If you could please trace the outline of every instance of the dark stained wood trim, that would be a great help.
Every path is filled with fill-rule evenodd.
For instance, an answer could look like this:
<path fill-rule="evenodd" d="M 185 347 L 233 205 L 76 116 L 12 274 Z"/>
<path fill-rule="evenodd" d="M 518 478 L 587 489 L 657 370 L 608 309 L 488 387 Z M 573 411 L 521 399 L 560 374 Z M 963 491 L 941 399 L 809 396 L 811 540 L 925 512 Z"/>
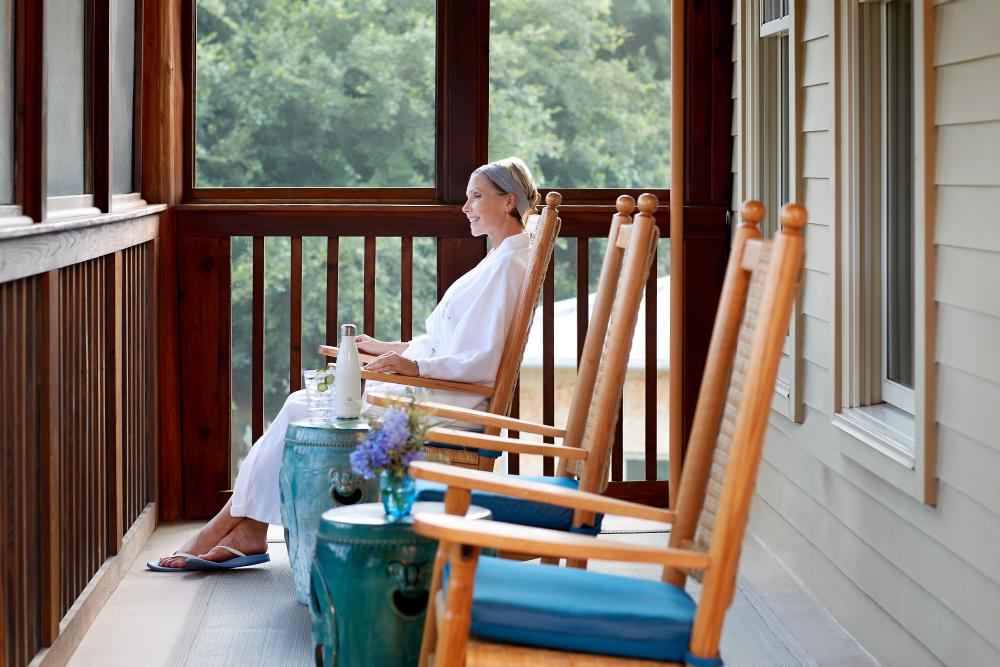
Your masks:
<path fill-rule="evenodd" d="M 576 240 L 576 306 L 577 320 L 576 324 L 577 340 L 577 365 L 578 367 L 583 352 L 586 335 L 589 325 L 589 238 L 583 237 Z"/>
<path fill-rule="evenodd" d="M 92 173 L 90 177 L 93 189 L 94 206 L 104 213 L 110 212 L 112 197 L 112 143 L 115 139 L 111 132 L 112 117 L 111 92 L 112 69 L 111 55 L 112 51 L 111 10 L 111 0 L 89 0 L 92 13 L 91 28 L 93 39 L 89 56 L 91 68 L 88 74 L 92 79 L 92 86 L 88 92 L 90 111 L 90 148 Z"/>
<path fill-rule="evenodd" d="M 375 316 L 376 310 L 375 306 L 376 294 L 376 237 L 368 236 L 364 240 L 363 283 L 363 332 L 371 337 L 376 337 Z"/>
<path fill-rule="evenodd" d="M 542 337 L 543 359 L 542 369 L 543 423 L 553 425 L 555 421 L 555 379 L 554 356 L 555 341 L 554 330 L 554 254 L 545 275 L 542 294 Z M 553 457 L 543 457 L 543 475 L 548 476 L 554 475 L 555 469 L 555 462 Z M 546 435 L 542 440 L 547 443 L 554 443 L 554 438 Z"/>
<path fill-rule="evenodd" d="M 489 74 L 489 0 L 437 0 L 437 49 L 436 116 L 436 176 L 437 198 L 442 202 L 456 204 L 463 202 L 469 177 L 472 171 L 487 161 Z"/>
<path fill-rule="evenodd" d="M 61 536 L 63 525 L 60 509 L 61 475 L 61 439 L 60 378 L 60 339 L 61 285 L 60 272 L 54 269 L 42 277 L 40 377 L 41 381 L 39 414 L 44 416 L 40 421 L 40 439 L 39 476 L 40 480 L 41 576 L 42 644 L 51 645 L 59 634 L 59 623 L 62 613 L 60 606 L 60 593 L 62 586 Z"/>
<path fill-rule="evenodd" d="M 408 236 L 421 237 L 434 236 L 462 241 L 470 241 L 467 222 L 457 206 L 433 206 L 421 207 L 376 205 L 177 205 L 179 233 L 185 236 L 223 237 L 252 235 L 277 236 Z M 607 236 L 608 221 L 616 209 L 610 206 L 560 206 L 561 238 L 587 237 L 602 238 Z M 685 207 L 685 236 L 724 236 L 724 219 L 729 206 L 727 202 L 719 205 Z M 668 238 L 670 231 L 669 207 L 663 206 L 656 212 L 657 224 L 662 238 Z"/>
<path fill-rule="evenodd" d="M 632 481 L 628 482 L 614 481 L 610 482 L 603 495 L 656 507 L 668 507 L 668 481 Z"/>
<path fill-rule="evenodd" d="M 339 188 L 303 187 L 288 188 L 277 187 L 235 187 L 231 188 L 193 188 L 184 201 L 193 204 L 286 204 L 290 205 L 317 204 L 333 205 L 342 204 L 377 204 L 388 201 L 398 205 L 429 205 L 449 203 L 446 199 L 441 198 L 436 188 Z M 581 188 L 558 189 L 565 203 L 572 205 L 600 205 L 612 202 L 621 194 L 628 194 L 636 198 L 642 193 L 651 192 L 663 201 L 667 201 L 669 194 L 668 189 L 647 187 L 643 188 Z M 478 163 L 463 175 L 459 201 L 449 202 L 455 205 L 464 200 L 464 193 L 469 174 L 482 163 Z M 540 193 L 543 201 L 550 189 L 541 189 Z"/>
<path fill-rule="evenodd" d="M 302 243 L 302 238 L 294 235 L 291 239 L 290 276 L 290 316 L 289 385 L 292 392 L 302 389 Z"/>
<path fill-rule="evenodd" d="M 466 235 L 461 238 L 438 238 L 437 249 L 437 283 L 438 301 L 442 298 L 448 287 L 458 278 L 473 268 L 486 254 L 486 238 L 469 238 L 466 229 Z"/>
<path fill-rule="evenodd" d="M 519 377 L 514 387 L 510 416 L 514 418 L 518 418 L 520 414 L 519 410 L 520 406 L 520 380 Z M 513 475 L 520 474 L 519 453 L 512 452 L 508 454 L 507 470 L 509 474 Z M 520 438 L 520 432 L 515 430 L 508 430 L 508 437 L 516 439 Z"/>
<path fill-rule="evenodd" d="M 644 358 L 645 362 L 644 379 L 644 394 L 645 416 L 643 433 L 645 441 L 644 455 L 645 461 L 645 480 L 656 480 L 658 435 L 656 431 L 657 411 L 657 338 L 656 334 L 657 322 L 657 262 L 658 248 L 651 265 L 645 291 L 645 313 L 644 322 L 637 323 L 638 326 L 644 326 L 645 334 Z M 663 434 L 665 439 L 668 434 Z"/>
<path fill-rule="evenodd" d="M 612 448 L 611 471 L 611 481 L 622 481 L 624 478 L 624 458 L 623 435 L 623 424 L 624 420 L 623 411 L 623 400 L 619 400 L 618 411 L 618 416 L 615 425 L 615 430 Z"/>
<path fill-rule="evenodd" d="M 180 318 L 184 325 L 180 338 L 180 359 L 181 381 L 185 390 L 181 395 L 182 435 L 183 487 L 183 516 L 190 518 L 209 518 L 226 502 L 221 491 L 230 488 L 230 453 L 229 449 L 231 390 L 230 350 L 231 318 L 230 239 L 213 240 L 180 238 L 178 248 L 178 270 L 180 294 Z"/>
<path fill-rule="evenodd" d="M 43 36 L 44 20 L 44 4 L 36 0 L 15 0 L 14 17 L 14 202 L 22 206 L 22 214 L 39 223 L 46 218 L 47 185 L 46 180 L 46 99 L 43 82 L 44 44 Z"/>
<path fill-rule="evenodd" d="M 404 341 L 412 340 L 413 320 L 412 308 L 413 304 L 413 237 L 402 237 L 401 242 L 401 271 L 400 280 L 401 284 L 400 339 Z"/>
<path fill-rule="evenodd" d="M 141 0 L 142 21 L 137 36 L 142 53 L 137 66 L 141 66 L 139 105 L 137 111 L 141 120 L 137 138 L 137 151 L 142 161 L 137 187 L 146 201 L 172 206 L 180 201 L 183 188 L 183 100 L 184 64 L 181 51 L 183 16 L 189 2 L 162 2 L 158 0 Z M 160 215 L 160 237 L 157 242 L 157 321 L 158 439 L 157 443 L 158 473 L 156 504 L 162 520 L 169 521 L 181 519 L 183 503 L 181 449 L 181 427 L 179 351 L 177 244 L 175 217 L 171 209 Z"/>
<path fill-rule="evenodd" d="M 252 276 L 251 384 L 251 420 L 252 438 L 254 442 L 262 436 L 264 429 L 264 367 L 266 298 L 265 291 L 265 237 L 253 237 Z"/>
<path fill-rule="evenodd" d="M 339 272 L 339 237 L 328 237 L 327 250 L 326 283 L 327 287 L 326 316 L 326 342 L 335 345 L 339 343 L 338 320 Z"/>

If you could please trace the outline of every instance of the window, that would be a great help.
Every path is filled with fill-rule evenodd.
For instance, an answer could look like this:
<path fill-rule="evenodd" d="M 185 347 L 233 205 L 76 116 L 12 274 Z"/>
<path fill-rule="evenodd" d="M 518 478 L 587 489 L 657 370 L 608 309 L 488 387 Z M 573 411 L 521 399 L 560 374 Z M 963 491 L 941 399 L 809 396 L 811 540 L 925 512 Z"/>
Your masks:
<path fill-rule="evenodd" d="M 794 45 L 796 37 L 793 2 L 773 0 L 759 0 L 741 5 L 741 82 L 740 103 L 741 121 L 739 133 L 742 147 L 740 199 L 753 198 L 765 202 L 767 213 L 760 230 L 766 238 L 772 238 L 777 230 L 782 204 L 798 199 L 797 172 L 795 165 L 798 130 L 796 123 L 796 101 L 797 71 Z M 804 416 L 800 370 L 802 362 L 798 338 L 800 308 L 797 302 L 789 327 L 772 400 L 772 408 L 793 422 L 801 422 Z"/>
<path fill-rule="evenodd" d="M 933 425 L 925 422 L 934 410 L 927 410 L 929 368 L 934 362 L 926 358 L 927 294 L 933 294 L 923 267 L 928 227 L 925 193 L 932 187 L 926 161 L 928 137 L 924 125 L 933 123 L 922 104 L 925 86 L 922 29 L 924 7 L 916 9 L 910 0 L 868 0 L 843 6 L 841 52 L 845 65 L 841 74 L 842 160 L 842 218 L 840 383 L 834 423 L 855 437 L 864 448 L 844 452 L 928 502 L 933 494 Z"/>
<path fill-rule="evenodd" d="M 135 62 L 135 13 L 136 3 L 132 0 L 113 0 L 111 8 L 113 33 L 111 59 L 113 71 L 111 83 L 112 105 L 111 119 L 112 123 L 112 192 L 117 195 L 131 193 L 137 189 L 133 173 Z"/>
<path fill-rule="evenodd" d="M 328 2 L 226 2 L 222 0 L 198 0 L 196 36 L 195 187 L 431 187 L 435 177 L 435 0 L 380 1 L 360 0 L 332 0 Z"/>
<path fill-rule="evenodd" d="M 789 38 L 791 17 L 787 3 L 766 0 L 761 3 L 758 52 L 759 78 L 761 89 L 760 101 L 762 106 L 759 120 L 763 125 L 761 138 L 760 165 L 762 201 L 768 204 L 764 233 L 771 238 L 777 230 L 780 207 L 791 200 L 789 155 L 790 151 L 790 102 L 789 93 L 790 81 Z"/>
<path fill-rule="evenodd" d="M 87 78 L 85 37 L 86 9 L 84 0 L 59 0 L 48 4 L 44 13 L 45 31 L 44 37 L 47 78 L 46 92 L 47 102 L 47 192 L 50 197 L 78 196 L 88 192 L 86 179 L 85 114 Z"/>
<path fill-rule="evenodd" d="M 573 28 L 569 28 L 565 6 L 545 0 L 493 0 L 490 5 L 489 160 L 517 154 L 536 170 L 536 177 L 549 188 L 612 188 L 667 187 L 669 180 L 669 33 L 669 2 L 641 3 L 628 2 L 582 3 L 573 7 Z"/>

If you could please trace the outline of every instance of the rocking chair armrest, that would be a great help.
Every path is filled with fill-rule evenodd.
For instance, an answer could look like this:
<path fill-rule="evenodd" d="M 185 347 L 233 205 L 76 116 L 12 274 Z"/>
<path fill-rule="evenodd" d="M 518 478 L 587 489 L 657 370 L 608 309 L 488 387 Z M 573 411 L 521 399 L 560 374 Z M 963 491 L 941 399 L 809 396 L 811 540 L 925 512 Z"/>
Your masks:
<path fill-rule="evenodd" d="M 456 407 L 441 403 L 416 401 L 404 396 L 393 396 L 378 394 L 371 394 L 366 397 L 369 403 L 384 407 L 389 407 L 395 404 L 413 405 L 423 412 L 435 416 L 483 425 L 552 437 L 564 437 L 566 430 L 562 428 L 514 418 L 478 410 Z"/>
<path fill-rule="evenodd" d="M 337 358 L 339 351 L 338 347 L 327 345 L 318 345 L 318 353 L 325 356 L 331 357 L 335 359 Z M 373 360 L 377 356 L 359 352 L 360 361 L 364 364 Z"/>
<path fill-rule="evenodd" d="M 551 444 L 538 443 L 529 441 L 443 427 L 435 427 L 425 431 L 425 439 L 445 444 L 495 451 L 544 456 L 561 457 L 571 459 L 587 459 L 588 451 L 580 448 Z"/>
<path fill-rule="evenodd" d="M 680 568 L 707 569 L 710 563 L 709 554 L 682 549 L 645 546 L 603 539 L 592 536 L 494 521 L 480 521 L 468 520 L 461 516 L 417 511 L 414 515 L 413 530 L 419 535 L 440 541 L 484 548 L 492 548 L 556 558 L 591 559 L 659 564 Z"/>
<path fill-rule="evenodd" d="M 586 511 L 616 515 L 667 523 L 672 523 L 676 515 L 671 511 L 583 491 L 486 472 L 466 469 L 432 462 L 421 461 L 409 464 L 409 474 L 414 477 L 444 484 L 451 487 L 488 492 L 531 501 Z"/>
<path fill-rule="evenodd" d="M 482 395 L 487 397 L 492 396 L 494 389 L 490 386 L 415 376 L 410 376 L 393 373 L 379 373 L 362 369 L 361 374 L 362 379 L 416 387 L 422 388 L 462 392 Z"/>

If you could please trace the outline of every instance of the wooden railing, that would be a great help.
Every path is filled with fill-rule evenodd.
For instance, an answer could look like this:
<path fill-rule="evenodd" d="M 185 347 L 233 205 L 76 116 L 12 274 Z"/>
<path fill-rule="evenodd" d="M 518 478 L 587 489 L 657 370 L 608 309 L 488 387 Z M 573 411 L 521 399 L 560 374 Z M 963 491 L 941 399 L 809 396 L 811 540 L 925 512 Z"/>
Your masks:
<path fill-rule="evenodd" d="M 155 303 L 154 283 L 158 208 L 146 208 L 130 220 L 98 219 L 82 224 L 50 223 L 0 233 L 0 470 L 0 527 L 0 600 L 4 600 L 0 628 L 0 664 L 25 665 L 40 652 L 67 658 L 80 634 L 116 584 L 117 555 L 138 548 L 156 523 L 152 506 L 156 421 L 154 417 Z M 69 642 L 58 642 L 61 633 L 76 636 Z"/>
<path fill-rule="evenodd" d="M 413 231 L 438 237 L 438 296 L 454 279 L 473 266 L 486 253 L 484 240 L 468 238 L 468 229 L 457 206 L 413 206 L 407 211 L 369 206 L 337 211 L 333 207 L 271 206 L 191 205 L 179 207 L 178 228 L 181 305 L 181 398 L 183 405 L 183 458 L 197 454 L 201 467 L 184 471 L 184 516 L 211 516 L 225 500 L 224 491 L 230 488 L 231 322 L 231 238 L 253 237 L 252 263 L 251 432 L 255 440 L 264 430 L 265 347 L 264 343 L 265 237 L 290 237 L 288 259 L 268 257 L 268 261 L 287 261 L 290 268 L 289 386 L 294 392 L 300 385 L 303 352 L 302 307 L 304 290 L 315 289 L 314 284 L 302 285 L 302 237 L 326 237 L 326 341 L 336 341 L 338 296 L 343 289 L 364 290 L 363 331 L 375 334 L 375 299 L 400 298 L 400 332 L 404 341 L 412 336 L 413 281 L 412 275 Z M 625 481 L 622 423 L 619 419 L 612 466 L 610 493 L 662 504 L 666 502 L 666 480 L 657 480 L 657 450 L 666 451 L 667 432 L 657 433 L 655 267 L 648 280 L 646 317 L 639 325 L 645 328 L 645 357 L 644 480 Z M 576 241 L 577 355 L 581 352 L 588 321 L 589 244 L 606 237 L 612 207 L 562 207 L 562 238 Z M 553 320 L 554 272 L 548 271 L 543 297 L 542 418 L 552 424 L 556 417 Z M 398 293 L 375 292 L 376 252 L 381 239 L 399 237 L 401 274 Z M 342 238 L 364 236 L 363 285 L 338 285 L 338 251 Z M 662 235 L 669 234 L 669 216 L 663 208 L 656 217 Z M 516 455 L 510 458 L 508 470 L 517 474 L 523 465 Z M 553 461 L 544 462 L 544 474 L 554 474 Z"/>

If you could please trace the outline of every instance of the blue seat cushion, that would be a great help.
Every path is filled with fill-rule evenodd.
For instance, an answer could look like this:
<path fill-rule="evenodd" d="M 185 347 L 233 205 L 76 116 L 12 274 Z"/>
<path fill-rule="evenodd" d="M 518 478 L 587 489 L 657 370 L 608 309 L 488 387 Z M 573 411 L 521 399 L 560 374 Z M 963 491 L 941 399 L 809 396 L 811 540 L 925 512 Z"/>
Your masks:
<path fill-rule="evenodd" d="M 572 529 L 573 510 L 538 502 L 529 501 L 497 494 L 478 491 L 472 491 L 472 504 L 491 510 L 494 520 L 509 523 L 589 534 L 599 534 L 603 515 L 597 514 L 594 527 Z M 446 485 L 417 479 L 416 501 L 443 502 Z M 573 489 L 578 489 L 578 481 L 570 478 L 545 476 L 519 476 L 509 476 L 514 479 L 538 482 Z"/>
<path fill-rule="evenodd" d="M 666 661 L 684 662 L 696 608 L 694 601 L 683 589 L 658 581 L 616 576 L 572 568 L 526 563 L 481 555 L 476 572 L 473 597 L 471 634 L 492 641 L 570 651 Z"/>

